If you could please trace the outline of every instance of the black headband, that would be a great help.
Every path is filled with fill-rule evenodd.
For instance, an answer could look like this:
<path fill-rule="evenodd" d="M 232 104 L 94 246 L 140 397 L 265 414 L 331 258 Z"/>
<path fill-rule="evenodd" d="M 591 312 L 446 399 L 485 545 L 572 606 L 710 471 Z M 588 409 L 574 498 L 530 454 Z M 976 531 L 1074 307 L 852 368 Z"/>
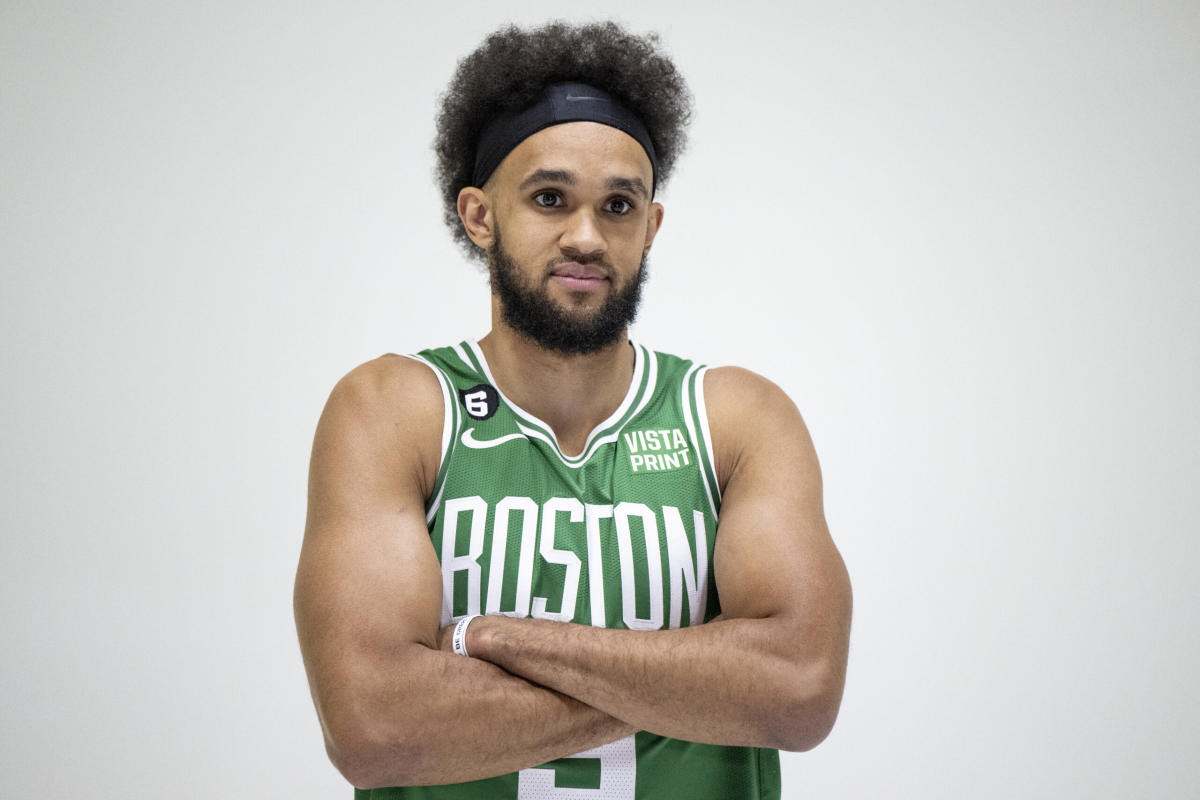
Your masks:
<path fill-rule="evenodd" d="M 504 158 L 523 140 L 545 128 L 562 123 L 580 121 L 593 121 L 619 129 L 633 138 L 642 146 L 650 160 L 655 180 L 658 170 L 656 155 L 649 135 L 644 125 L 627 107 L 607 92 L 586 84 L 571 82 L 565 82 L 546 87 L 541 96 L 533 105 L 521 111 L 504 113 L 490 120 L 482 129 L 477 146 L 472 185 L 482 187 Z"/>

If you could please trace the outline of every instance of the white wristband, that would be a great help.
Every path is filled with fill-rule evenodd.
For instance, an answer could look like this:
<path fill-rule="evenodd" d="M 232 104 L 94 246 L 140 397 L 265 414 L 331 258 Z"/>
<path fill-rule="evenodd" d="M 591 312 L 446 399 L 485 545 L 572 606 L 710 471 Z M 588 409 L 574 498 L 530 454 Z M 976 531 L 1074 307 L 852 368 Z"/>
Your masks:
<path fill-rule="evenodd" d="M 466 634 L 467 628 L 471 621 L 482 615 L 469 615 L 460 620 L 455 627 L 452 636 L 452 648 L 454 653 L 464 656 L 469 656 L 466 646 Z"/>

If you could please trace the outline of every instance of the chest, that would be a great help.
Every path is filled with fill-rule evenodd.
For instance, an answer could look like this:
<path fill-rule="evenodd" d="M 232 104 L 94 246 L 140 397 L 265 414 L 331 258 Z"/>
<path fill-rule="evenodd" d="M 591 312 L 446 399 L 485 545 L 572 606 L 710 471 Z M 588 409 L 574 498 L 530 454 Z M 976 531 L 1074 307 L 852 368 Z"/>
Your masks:
<path fill-rule="evenodd" d="M 649 630 L 698 623 L 718 612 L 715 591 L 711 591 L 711 567 L 716 534 L 716 517 L 691 443 L 681 427 L 631 427 L 585 451 L 587 459 L 572 465 L 539 437 L 503 429 L 463 431 L 464 446 L 454 448 L 441 499 L 430 525 L 430 535 L 443 572 L 443 624 L 473 613 L 527 616 L 599 626 Z"/>

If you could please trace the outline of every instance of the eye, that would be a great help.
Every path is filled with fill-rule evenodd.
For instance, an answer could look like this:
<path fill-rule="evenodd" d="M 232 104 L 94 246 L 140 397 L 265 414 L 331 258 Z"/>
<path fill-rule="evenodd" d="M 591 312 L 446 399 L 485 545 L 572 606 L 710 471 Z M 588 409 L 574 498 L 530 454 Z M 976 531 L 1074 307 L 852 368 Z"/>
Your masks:
<path fill-rule="evenodd" d="M 625 215 L 629 213 L 633 210 L 633 205 L 629 200 L 623 197 L 614 197 L 607 202 L 606 206 L 606 210 L 618 215 Z"/>
<path fill-rule="evenodd" d="M 558 192 L 549 190 L 544 190 L 536 193 L 533 197 L 535 203 L 541 207 L 550 208 L 558 207 L 563 204 L 563 200 L 561 196 Z"/>

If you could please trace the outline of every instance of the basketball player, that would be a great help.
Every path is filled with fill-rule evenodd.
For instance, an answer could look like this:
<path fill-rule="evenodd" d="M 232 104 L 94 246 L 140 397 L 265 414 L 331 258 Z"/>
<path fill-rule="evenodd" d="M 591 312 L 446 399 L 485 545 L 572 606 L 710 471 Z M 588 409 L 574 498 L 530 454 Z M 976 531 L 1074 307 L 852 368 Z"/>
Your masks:
<path fill-rule="evenodd" d="M 492 289 L 492 328 L 485 337 L 405 357 L 387 355 L 351 371 L 334 389 L 317 429 L 311 464 L 309 517 L 296 581 L 295 608 L 301 646 L 329 757 L 364 798 L 690 798 L 779 798 L 779 749 L 808 750 L 829 734 L 842 697 L 850 620 L 849 577 L 824 523 L 818 462 L 799 412 L 775 384 L 742 369 L 704 367 L 628 340 L 649 252 L 664 218 L 656 197 L 680 150 L 689 107 L 687 88 L 653 37 L 634 37 L 613 24 L 574 27 L 557 24 L 534 30 L 502 29 L 460 64 L 439 117 L 440 170 L 455 235 L 487 259 Z"/>

